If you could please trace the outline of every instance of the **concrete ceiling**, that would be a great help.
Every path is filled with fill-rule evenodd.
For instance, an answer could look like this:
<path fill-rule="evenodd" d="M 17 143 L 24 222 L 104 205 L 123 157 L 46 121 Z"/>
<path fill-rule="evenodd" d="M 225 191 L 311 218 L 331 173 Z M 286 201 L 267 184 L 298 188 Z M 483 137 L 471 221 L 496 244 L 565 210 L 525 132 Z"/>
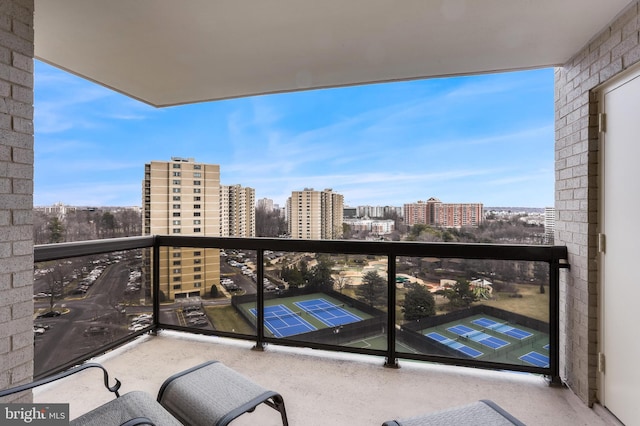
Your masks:
<path fill-rule="evenodd" d="M 38 59 L 155 106 L 165 106 L 272 93 L 369 83 L 556 66 L 564 63 L 583 47 L 632 1 L 625 0 L 238 0 L 35 0 L 35 54 Z"/>

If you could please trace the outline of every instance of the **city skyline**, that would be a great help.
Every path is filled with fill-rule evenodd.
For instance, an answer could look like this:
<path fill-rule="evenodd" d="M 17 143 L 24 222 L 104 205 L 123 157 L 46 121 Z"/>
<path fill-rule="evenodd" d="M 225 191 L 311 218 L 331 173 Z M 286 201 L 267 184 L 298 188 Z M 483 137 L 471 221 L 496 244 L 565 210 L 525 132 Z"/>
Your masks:
<path fill-rule="evenodd" d="M 35 152 L 34 205 L 48 205 L 60 202 L 71 205 L 141 205 L 142 165 L 151 161 L 168 161 L 175 156 L 220 165 L 221 183 L 256 188 L 256 199 L 269 198 L 282 207 L 292 192 L 311 186 L 317 190 L 329 188 L 345 196 L 345 205 L 402 205 L 435 196 L 449 203 L 480 202 L 487 206 L 552 207 L 554 190 L 553 69 L 382 84 L 264 96 L 156 109 L 37 61 L 35 65 Z"/>

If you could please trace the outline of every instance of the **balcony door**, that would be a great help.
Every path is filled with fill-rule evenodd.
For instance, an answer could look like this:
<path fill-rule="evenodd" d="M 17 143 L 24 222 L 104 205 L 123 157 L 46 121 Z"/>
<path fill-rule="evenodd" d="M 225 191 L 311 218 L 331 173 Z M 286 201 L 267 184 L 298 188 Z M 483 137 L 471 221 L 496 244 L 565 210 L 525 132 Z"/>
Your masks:
<path fill-rule="evenodd" d="M 603 235 L 599 257 L 601 265 L 600 274 L 601 337 L 599 370 L 601 402 L 626 425 L 640 425 L 640 367 L 640 272 L 640 69 L 635 69 L 605 86 L 600 92 L 600 109 L 605 115 L 600 147 L 601 182 L 600 209 L 600 231 Z"/>

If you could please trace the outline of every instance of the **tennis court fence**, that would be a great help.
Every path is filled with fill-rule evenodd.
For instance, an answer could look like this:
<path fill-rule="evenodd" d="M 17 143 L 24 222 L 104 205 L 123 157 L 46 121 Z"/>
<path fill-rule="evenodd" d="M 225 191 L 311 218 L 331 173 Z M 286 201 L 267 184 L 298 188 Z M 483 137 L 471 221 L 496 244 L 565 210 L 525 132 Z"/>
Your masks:
<path fill-rule="evenodd" d="M 482 305 L 477 305 L 470 308 L 431 317 L 422 318 L 418 320 L 406 323 L 402 327 L 402 329 L 418 331 L 457 321 L 461 321 L 475 315 L 487 315 L 501 320 L 510 324 L 517 324 L 542 333 L 549 333 L 549 323 L 512 312 L 490 306 Z"/>

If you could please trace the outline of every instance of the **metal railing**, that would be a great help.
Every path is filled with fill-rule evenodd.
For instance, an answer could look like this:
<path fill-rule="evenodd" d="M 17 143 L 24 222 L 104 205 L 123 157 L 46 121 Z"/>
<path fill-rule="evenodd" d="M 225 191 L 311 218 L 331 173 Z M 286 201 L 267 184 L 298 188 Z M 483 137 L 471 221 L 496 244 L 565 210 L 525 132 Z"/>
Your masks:
<path fill-rule="evenodd" d="M 553 383 L 559 383 L 559 281 L 560 269 L 568 267 L 566 247 L 552 246 L 440 243 L 351 241 L 329 240 L 305 240 L 254 238 L 180 237 L 160 236 L 138 237 L 36 246 L 34 252 L 34 262 L 44 262 L 137 249 L 152 249 L 152 302 L 153 322 L 146 328 L 129 333 L 110 342 L 59 364 L 55 368 L 37 372 L 36 377 L 43 377 L 65 369 L 128 342 L 143 333 L 166 329 L 256 341 L 255 349 L 261 349 L 266 343 L 384 356 L 388 367 L 395 367 L 399 358 L 483 368 L 519 371 L 542 374 L 550 378 Z M 399 258 L 421 258 L 539 262 L 548 264 L 548 322 L 542 322 L 548 333 L 548 365 L 531 365 L 492 360 L 476 359 L 472 356 L 452 356 L 446 351 L 412 351 L 398 350 L 397 345 L 399 338 L 408 334 L 425 334 L 418 328 L 400 324 L 397 311 L 398 295 L 396 286 L 397 262 Z M 265 252 L 316 253 L 339 255 L 363 255 L 386 258 L 387 289 L 386 306 L 378 311 L 384 328 L 383 338 L 387 340 L 383 349 L 357 347 L 310 338 L 300 339 L 296 335 L 277 337 L 266 331 L 265 305 L 271 298 L 264 289 L 265 269 Z M 209 248 L 228 250 L 247 250 L 255 253 L 256 260 L 255 329 L 252 334 L 240 333 L 228 330 L 204 329 L 169 323 L 163 320 L 161 315 L 160 286 L 160 250 L 170 247 Z M 519 317 L 511 315 L 508 319 L 517 322 Z"/>

